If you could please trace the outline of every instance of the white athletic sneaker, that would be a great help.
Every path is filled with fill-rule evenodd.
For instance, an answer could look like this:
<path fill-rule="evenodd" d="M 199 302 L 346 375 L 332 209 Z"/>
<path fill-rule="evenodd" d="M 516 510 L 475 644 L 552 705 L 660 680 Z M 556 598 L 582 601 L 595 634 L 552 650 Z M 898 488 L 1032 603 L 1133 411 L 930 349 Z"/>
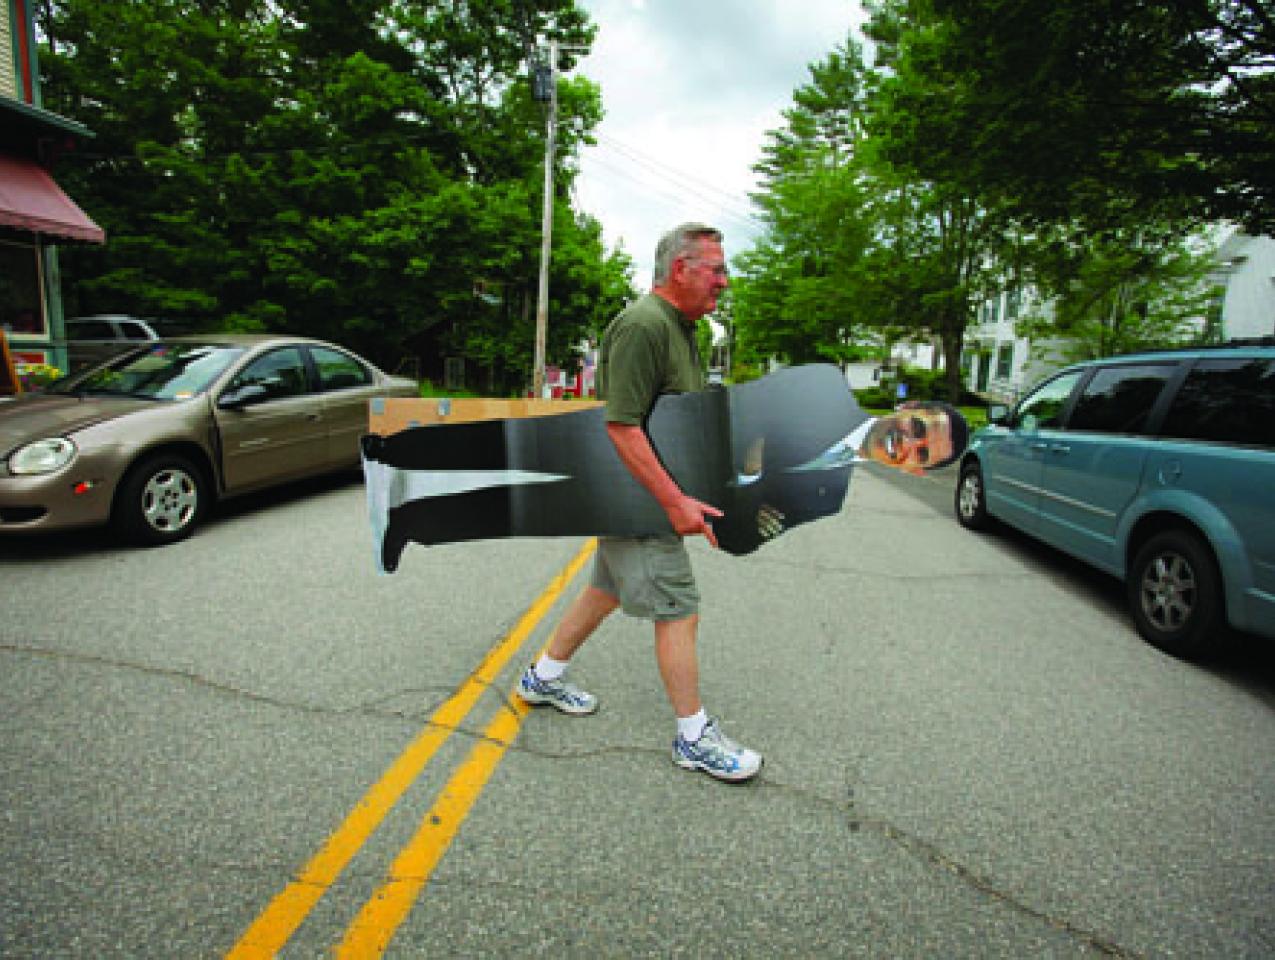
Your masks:
<path fill-rule="evenodd" d="M 694 742 L 688 742 L 679 734 L 673 742 L 672 759 L 679 766 L 685 769 L 702 771 L 719 780 L 737 782 L 751 779 L 761 770 L 763 757 L 755 751 L 743 747 L 728 738 L 721 730 L 716 719 L 710 719 L 699 739 Z"/>
<path fill-rule="evenodd" d="M 520 698 L 532 705 L 548 704 L 565 713 L 573 715 L 585 715 L 594 713 L 598 707 L 598 701 L 596 697 L 563 679 L 548 681 L 542 679 L 535 673 L 534 664 L 526 668 L 517 686 L 517 692 Z"/>

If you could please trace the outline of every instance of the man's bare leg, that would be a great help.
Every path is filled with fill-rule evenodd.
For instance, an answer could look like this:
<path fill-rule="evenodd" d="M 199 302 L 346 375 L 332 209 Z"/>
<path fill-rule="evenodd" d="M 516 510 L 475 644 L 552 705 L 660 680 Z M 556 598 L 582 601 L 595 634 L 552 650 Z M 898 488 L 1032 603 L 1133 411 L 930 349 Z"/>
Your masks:
<path fill-rule="evenodd" d="M 568 661 L 585 641 L 595 632 L 598 627 L 619 605 L 618 598 L 594 586 L 588 586 L 574 600 L 556 629 L 550 641 L 546 653 L 555 660 Z"/>
<path fill-rule="evenodd" d="M 670 702 L 678 719 L 678 735 L 673 746 L 673 761 L 685 769 L 702 771 L 720 780 L 739 781 L 751 779 L 761 770 L 763 759 L 757 752 L 740 746 L 722 733 L 716 721 L 705 714 L 699 694 L 697 647 L 698 614 L 682 620 L 655 622 L 657 660 Z"/>
<path fill-rule="evenodd" d="M 666 689 L 667 695 L 677 717 L 690 717 L 701 709 L 696 641 L 699 618 L 697 614 L 680 620 L 655 622 L 655 639 L 657 663 Z"/>

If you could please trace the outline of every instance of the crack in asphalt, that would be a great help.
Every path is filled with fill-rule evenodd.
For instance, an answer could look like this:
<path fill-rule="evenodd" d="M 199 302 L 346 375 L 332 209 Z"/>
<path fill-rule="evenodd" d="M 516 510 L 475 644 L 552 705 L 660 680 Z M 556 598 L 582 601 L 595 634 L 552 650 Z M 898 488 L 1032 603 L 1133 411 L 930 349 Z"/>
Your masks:
<path fill-rule="evenodd" d="M 867 830 L 877 834 L 928 866 L 949 873 L 964 885 L 1024 916 L 1053 928 L 1105 956 L 1134 960 L 1143 956 L 1068 920 L 1032 906 L 999 887 L 994 880 L 964 865 L 943 851 L 939 845 L 904 829 L 884 818 L 858 815 L 853 797 L 847 801 L 836 800 L 813 790 L 767 777 L 737 786 L 791 795 L 813 804 L 829 808 L 847 817 L 847 824 L 851 833 Z M 590 759 L 616 753 L 665 755 L 664 751 L 628 745 L 613 745 L 574 751 L 547 751 L 514 743 L 509 750 L 548 760 L 567 761 Z"/>
<path fill-rule="evenodd" d="M 360 715 L 418 721 L 456 691 L 455 687 L 435 686 L 403 688 L 368 701 L 341 708 L 281 698 L 210 679 L 192 671 L 141 663 L 101 655 L 16 644 L 1 643 L 0 652 L 107 667 L 185 683 L 219 694 L 291 711 L 315 715 L 343 717 Z M 438 701 L 419 710 L 406 711 L 387 708 L 380 705 L 398 698 L 430 693 L 438 695 Z"/>
<path fill-rule="evenodd" d="M 1141 956 L 1098 934 L 1030 905 L 997 885 L 995 880 L 966 866 L 943 851 L 940 846 L 881 817 L 862 815 L 857 809 L 852 788 L 848 788 L 848 799 L 837 799 L 794 784 L 763 778 L 739 787 L 778 792 L 832 810 L 844 817 L 851 833 L 870 830 L 929 867 L 946 872 L 962 884 L 1028 918 L 1051 927 L 1103 955 L 1130 960 Z M 0 652 L 114 668 L 192 684 L 219 694 L 310 715 L 374 717 L 420 723 L 478 741 L 507 745 L 467 727 L 436 724 L 427 718 L 438 704 L 411 711 L 388 709 L 380 705 L 405 696 L 434 693 L 445 699 L 459 688 L 437 686 L 405 688 L 350 707 L 339 708 L 289 701 L 211 680 L 188 671 L 136 663 L 98 655 L 12 644 L 0 644 Z M 664 750 L 627 744 L 607 744 L 587 749 L 549 750 L 516 741 L 507 748 L 515 753 L 553 762 L 574 762 L 612 755 L 666 756 Z M 502 710 L 517 711 L 508 694 L 485 682 L 486 690 L 496 695 Z"/>
<path fill-rule="evenodd" d="M 994 880 L 962 864 L 944 852 L 937 844 L 905 830 L 884 819 L 865 817 L 850 820 L 852 832 L 864 828 L 873 830 L 911 855 L 934 868 L 946 871 L 956 877 L 962 883 L 1019 914 L 1051 927 L 1106 956 L 1133 959 L 1142 956 L 1092 931 L 1086 929 L 1064 918 L 1055 916 L 1041 909 L 1034 907 L 997 886 Z"/>

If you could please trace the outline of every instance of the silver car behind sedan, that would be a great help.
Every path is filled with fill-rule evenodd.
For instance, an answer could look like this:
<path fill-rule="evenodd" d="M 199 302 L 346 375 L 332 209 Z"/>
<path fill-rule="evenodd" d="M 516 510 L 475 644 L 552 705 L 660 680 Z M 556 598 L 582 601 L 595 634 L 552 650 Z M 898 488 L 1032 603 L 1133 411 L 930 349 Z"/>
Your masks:
<path fill-rule="evenodd" d="M 417 397 L 416 382 L 387 374 L 342 347 L 312 339 L 279 335 L 213 335 L 149 342 L 90 371 L 57 381 L 45 390 L 0 402 L 0 534 L 47 531 L 112 523 L 127 540 L 152 545 L 175 542 L 191 532 L 213 502 L 280 483 L 353 468 L 359 464 L 359 437 L 367 431 L 369 402 L 379 397 Z"/>

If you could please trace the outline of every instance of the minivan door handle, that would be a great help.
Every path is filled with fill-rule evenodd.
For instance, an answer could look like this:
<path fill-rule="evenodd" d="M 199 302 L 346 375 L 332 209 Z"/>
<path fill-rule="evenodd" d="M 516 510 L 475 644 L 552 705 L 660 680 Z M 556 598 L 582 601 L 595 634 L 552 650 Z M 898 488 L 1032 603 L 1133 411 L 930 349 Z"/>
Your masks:
<path fill-rule="evenodd" d="M 1050 452 L 1064 454 L 1070 452 L 1070 446 L 1065 444 L 1055 443 L 1049 446 Z"/>
<path fill-rule="evenodd" d="M 1048 444 L 1044 440 L 1030 443 L 1030 449 L 1040 451 L 1044 451 L 1048 449 Z"/>

